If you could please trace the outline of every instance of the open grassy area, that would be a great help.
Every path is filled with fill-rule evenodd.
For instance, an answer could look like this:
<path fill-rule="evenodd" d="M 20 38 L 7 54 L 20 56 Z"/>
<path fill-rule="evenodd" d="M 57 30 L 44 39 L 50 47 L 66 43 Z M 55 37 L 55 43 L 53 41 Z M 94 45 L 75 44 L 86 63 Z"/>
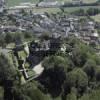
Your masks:
<path fill-rule="evenodd" d="M 62 11 L 58 8 L 34 8 L 33 11 L 36 12 L 41 12 L 39 13 L 45 12 L 52 13 L 56 13 Z M 90 8 L 99 8 L 100 10 L 100 6 L 87 6 L 83 7 L 67 7 L 65 8 L 65 12 L 68 12 L 69 13 L 77 10 L 81 8 L 85 10 L 89 9 Z"/>
<path fill-rule="evenodd" d="M 97 1 L 99 0 L 82 0 L 86 3 L 92 3 Z"/>
<path fill-rule="evenodd" d="M 82 9 L 86 10 L 90 8 L 96 8 L 100 9 L 100 6 L 87 6 L 83 7 L 71 7 L 65 8 L 65 11 L 70 12 L 76 11 L 77 10 L 81 8 Z"/>
<path fill-rule="evenodd" d="M 23 2 L 29 2 L 36 3 L 40 0 L 8 0 L 7 3 L 8 6 L 13 6 L 18 5 Z"/>
<path fill-rule="evenodd" d="M 56 13 L 62 11 L 58 8 L 34 8 L 33 11 L 37 13 L 41 13 L 45 12 L 52 13 Z"/>
<path fill-rule="evenodd" d="M 29 2 L 36 3 L 40 0 L 7 0 L 7 5 L 9 6 L 13 6 L 18 5 L 22 2 Z M 90 3 L 95 2 L 98 0 L 82 0 L 86 3 Z M 71 2 L 73 0 L 58 0 L 56 0 L 61 2 L 62 1 L 68 2 Z"/>
<path fill-rule="evenodd" d="M 96 0 L 83 0 L 84 3 L 92 3 L 98 1 Z M 57 0 L 60 1 L 71 2 L 73 1 L 71 0 Z"/>
<path fill-rule="evenodd" d="M 100 22 L 100 14 L 99 14 L 95 16 L 92 16 L 92 17 L 95 21 Z"/>

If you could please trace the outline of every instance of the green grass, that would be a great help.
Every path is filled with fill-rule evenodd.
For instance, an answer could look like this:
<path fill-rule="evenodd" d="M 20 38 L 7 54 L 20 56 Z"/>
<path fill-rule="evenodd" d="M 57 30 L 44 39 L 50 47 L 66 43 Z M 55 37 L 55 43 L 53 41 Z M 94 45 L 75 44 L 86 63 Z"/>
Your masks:
<path fill-rule="evenodd" d="M 18 54 L 21 58 L 26 58 L 26 55 L 24 51 L 19 51 Z"/>
<path fill-rule="evenodd" d="M 40 0 L 7 0 L 7 5 L 9 6 L 13 6 L 18 5 L 22 2 L 29 2 L 36 3 Z M 95 2 L 98 0 L 82 0 L 86 3 L 90 3 Z M 58 0 L 58 1 L 62 2 L 60 1 L 70 2 L 73 0 Z"/>
<path fill-rule="evenodd" d="M 37 0 L 8 0 L 7 3 L 8 6 L 13 6 L 18 5 L 23 2 L 28 2 L 37 3 L 39 1 Z"/>
<path fill-rule="evenodd" d="M 90 8 L 96 8 L 100 9 L 100 6 L 87 6 L 83 7 L 73 7 L 65 8 L 65 11 L 70 12 L 76 11 L 77 10 L 81 8 L 82 9 L 86 10 Z"/>
<path fill-rule="evenodd" d="M 62 11 L 58 8 L 40 8 L 42 9 L 38 8 L 34 8 L 33 11 L 36 12 L 40 13 L 45 12 L 52 13 L 56 13 Z"/>
<path fill-rule="evenodd" d="M 55 13 L 62 11 L 58 8 L 40 8 L 42 9 L 38 8 L 34 8 L 33 11 L 36 12 L 40 12 L 41 13 L 42 12 Z M 65 12 L 68 12 L 69 13 L 77 10 L 81 8 L 85 10 L 89 9 L 90 8 L 96 8 L 100 9 L 100 6 L 87 6 L 83 7 L 67 7 L 65 8 Z"/>
<path fill-rule="evenodd" d="M 92 17 L 95 21 L 100 22 L 100 14 L 99 14 L 95 16 L 92 16 Z"/>
<path fill-rule="evenodd" d="M 28 76 L 32 77 L 36 75 L 36 73 L 32 70 L 30 70 L 27 72 Z"/>
<path fill-rule="evenodd" d="M 97 1 L 99 0 L 82 0 L 86 3 L 92 3 Z"/>

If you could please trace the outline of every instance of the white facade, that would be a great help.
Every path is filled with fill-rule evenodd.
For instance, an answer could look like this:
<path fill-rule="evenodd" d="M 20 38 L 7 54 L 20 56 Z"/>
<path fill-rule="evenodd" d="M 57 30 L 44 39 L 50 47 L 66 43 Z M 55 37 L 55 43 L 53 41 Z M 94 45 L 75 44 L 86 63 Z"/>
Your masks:
<path fill-rule="evenodd" d="M 40 7 L 57 7 L 65 4 L 64 3 L 64 2 L 52 1 L 45 1 L 47 2 L 44 1 L 42 2 L 41 2 L 37 5 Z"/>
<path fill-rule="evenodd" d="M 5 5 L 5 0 L 0 0 L 0 12 L 3 12 Z"/>

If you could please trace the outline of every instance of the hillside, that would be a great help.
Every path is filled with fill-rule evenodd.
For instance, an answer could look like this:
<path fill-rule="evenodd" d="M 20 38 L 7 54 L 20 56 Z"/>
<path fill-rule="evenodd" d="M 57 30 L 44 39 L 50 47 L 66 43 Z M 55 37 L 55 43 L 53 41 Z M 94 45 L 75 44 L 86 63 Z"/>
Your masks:
<path fill-rule="evenodd" d="M 29 2 L 36 3 L 40 0 L 8 0 L 7 3 L 8 6 L 12 6 L 17 5 L 22 2 Z M 89 3 L 98 1 L 96 0 L 84 0 L 84 2 Z M 73 0 L 59 0 L 57 1 L 62 1 L 71 2 Z"/>
<path fill-rule="evenodd" d="M 7 3 L 8 6 L 13 6 L 18 5 L 22 2 L 30 2 L 35 3 L 39 1 L 37 0 L 8 0 Z"/>

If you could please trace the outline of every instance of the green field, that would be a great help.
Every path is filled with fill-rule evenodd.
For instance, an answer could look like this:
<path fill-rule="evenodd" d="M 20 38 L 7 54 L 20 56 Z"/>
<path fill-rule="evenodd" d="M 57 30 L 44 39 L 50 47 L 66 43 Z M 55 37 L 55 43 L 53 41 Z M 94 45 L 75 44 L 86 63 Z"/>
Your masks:
<path fill-rule="evenodd" d="M 40 12 L 41 13 L 42 12 L 55 13 L 62 11 L 58 8 L 34 8 L 33 11 L 36 12 Z M 86 6 L 84 7 L 67 7 L 65 8 L 65 12 L 69 13 L 77 10 L 81 8 L 85 10 L 89 9 L 90 8 L 99 8 L 100 10 L 100 6 Z"/>
<path fill-rule="evenodd" d="M 9 6 L 13 6 L 18 5 L 22 2 L 29 2 L 36 3 L 40 0 L 7 0 L 7 5 Z M 96 0 L 84 0 L 84 2 L 89 3 L 98 1 Z M 57 0 L 61 2 L 62 1 L 71 2 L 73 0 Z"/>
<path fill-rule="evenodd" d="M 23 2 L 28 2 L 37 3 L 39 1 L 37 0 L 8 0 L 7 3 L 8 6 L 13 6 L 18 5 Z"/>
<path fill-rule="evenodd" d="M 92 16 L 92 17 L 95 21 L 100 22 L 100 14 L 99 14 L 95 16 Z"/>

